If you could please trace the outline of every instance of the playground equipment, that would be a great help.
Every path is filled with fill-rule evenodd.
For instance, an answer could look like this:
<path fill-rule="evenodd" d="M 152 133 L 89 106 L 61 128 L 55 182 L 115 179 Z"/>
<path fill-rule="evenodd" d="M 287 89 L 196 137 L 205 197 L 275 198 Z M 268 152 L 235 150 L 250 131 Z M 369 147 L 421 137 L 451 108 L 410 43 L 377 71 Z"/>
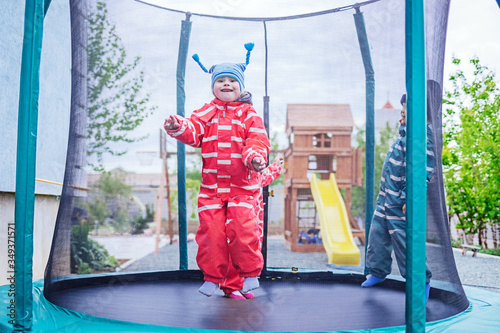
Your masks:
<path fill-rule="evenodd" d="M 293 251 L 304 252 L 320 252 L 326 249 L 329 254 L 329 261 L 332 261 L 330 240 L 325 244 L 325 238 L 331 239 L 336 237 L 334 233 L 343 231 L 334 229 L 334 225 L 348 224 L 341 230 L 347 230 L 363 244 L 365 240 L 365 233 L 359 227 L 350 210 L 352 186 L 362 186 L 362 150 L 352 148 L 351 135 L 354 124 L 349 104 L 288 104 L 287 109 L 286 133 L 289 139 L 289 146 L 285 153 L 285 165 L 286 171 L 284 175 L 285 199 L 285 245 Z M 329 216 L 317 206 L 322 195 L 313 196 L 312 189 L 312 172 L 319 175 L 322 180 L 330 180 L 330 174 L 335 173 L 336 185 L 345 191 L 345 200 L 343 220 L 339 221 L 333 216 Z M 316 210 L 320 215 L 320 226 L 317 222 Z M 316 237 L 319 231 L 322 238 Z M 303 239 L 311 239 L 305 243 Z M 357 261 L 359 265 L 359 250 Z M 323 243 L 319 242 L 321 238 Z"/>
<path fill-rule="evenodd" d="M 360 252 L 353 238 L 349 221 L 348 214 L 344 202 L 337 185 L 335 174 L 331 173 L 329 180 L 318 180 L 314 173 L 311 179 L 311 190 L 316 206 L 316 210 L 318 211 L 322 234 L 322 242 L 328 255 L 328 263 L 338 265 L 351 265 L 356 266 L 360 264 Z"/>

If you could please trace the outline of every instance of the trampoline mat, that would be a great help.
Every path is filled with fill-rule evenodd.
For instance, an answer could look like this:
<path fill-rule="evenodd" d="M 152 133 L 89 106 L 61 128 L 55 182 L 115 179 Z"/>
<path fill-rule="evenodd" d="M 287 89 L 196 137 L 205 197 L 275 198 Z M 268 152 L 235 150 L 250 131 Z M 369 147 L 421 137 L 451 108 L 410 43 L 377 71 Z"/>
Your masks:
<path fill-rule="evenodd" d="M 165 280 L 167 281 L 132 282 L 81 287 L 54 292 L 51 297 L 52 302 L 62 307 L 95 316 L 137 323 L 188 328 L 257 331 L 318 331 L 355 330 L 405 325 L 405 292 L 381 286 L 370 288 L 361 288 L 358 284 L 324 281 L 281 281 L 262 280 L 260 288 L 254 291 L 256 298 L 249 300 L 236 300 L 223 297 L 222 290 L 208 298 L 197 291 L 202 281 L 184 280 Z M 456 315 L 460 310 L 437 299 L 430 298 L 427 305 L 427 321 L 434 321 Z"/>

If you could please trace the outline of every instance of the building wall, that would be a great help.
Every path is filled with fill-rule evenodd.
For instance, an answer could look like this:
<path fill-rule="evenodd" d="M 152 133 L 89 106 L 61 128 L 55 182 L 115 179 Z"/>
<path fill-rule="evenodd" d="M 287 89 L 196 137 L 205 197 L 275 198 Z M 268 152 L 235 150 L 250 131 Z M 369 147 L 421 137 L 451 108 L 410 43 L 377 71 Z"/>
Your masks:
<path fill-rule="evenodd" d="M 35 199 L 34 223 L 33 238 L 33 279 L 39 279 L 43 278 L 46 264 L 49 256 L 57 212 L 59 205 L 59 197 L 51 195 L 37 195 Z M 8 244 L 12 244 L 14 240 L 8 236 L 13 227 L 14 221 L 15 207 L 14 203 L 15 197 L 14 193 L 0 192 L 0 244 L 2 244 L 0 259 L 0 285 L 7 284 L 8 271 L 12 270 L 8 267 Z"/>
<path fill-rule="evenodd" d="M 65 0 L 53 0 L 45 18 L 40 73 L 40 90 L 38 120 L 36 178 L 62 183 L 63 179 L 68 137 L 71 85 L 71 56 L 69 2 Z M 2 34 L 0 46 L 0 168 L 0 285 L 6 284 L 8 249 L 8 225 L 14 222 L 17 142 L 18 114 L 21 60 L 24 25 L 25 0 L 2 1 L 0 15 L 0 30 Z M 36 187 L 34 226 L 34 240 L 33 277 L 37 279 L 42 278 L 50 249 L 59 202 L 57 196 L 61 194 L 62 186 L 37 182 Z"/>
<path fill-rule="evenodd" d="M 63 181 L 67 146 L 69 123 L 71 84 L 70 68 L 71 64 L 70 25 L 69 5 L 67 0 L 53 0 L 45 18 L 40 73 L 40 90 L 38 120 L 36 178 L 59 182 Z M 0 30 L 2 34 L 2 40 L 0 44 L 0 135 L 0 174 L 0 191 L 9 192 L 15 192 L 17 141 L 17 136 L 20 74 L 24 23 L 24 0 L 10 0 L 2 2 L 2 10 L 0 14 Z M 42 194 L 60 194 L 61 190 L 60 186 L 37 182 L 36 187 L 36 192 Z"/>

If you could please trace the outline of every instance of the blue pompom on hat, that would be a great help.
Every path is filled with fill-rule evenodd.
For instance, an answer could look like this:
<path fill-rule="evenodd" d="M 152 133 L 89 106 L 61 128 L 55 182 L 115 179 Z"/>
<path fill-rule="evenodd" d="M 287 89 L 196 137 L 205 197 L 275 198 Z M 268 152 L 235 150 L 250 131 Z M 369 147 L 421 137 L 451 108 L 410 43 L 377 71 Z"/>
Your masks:
<path fill-rule="evenodd" d="M 245 44 L 245 49 L 247 50 L 246 59 L 246 63 L 223 63 L 213 66 L 208 70 L 204 67 L 199 59 L 199 57 L 196 53 L 192 57 L 206 73 L 212 73 L 212 80 L 211 85 L 212 89 L 215 82 L 218 78 L 223 77 L 231 77 L 237 80 L 240 86 L 240 91 L 242 94 L 245 90 L 244 79 L 244 72 L 246 69 L 246 67 L 249 63 L 250 54 L 254 46 L 253 42 Z"/>

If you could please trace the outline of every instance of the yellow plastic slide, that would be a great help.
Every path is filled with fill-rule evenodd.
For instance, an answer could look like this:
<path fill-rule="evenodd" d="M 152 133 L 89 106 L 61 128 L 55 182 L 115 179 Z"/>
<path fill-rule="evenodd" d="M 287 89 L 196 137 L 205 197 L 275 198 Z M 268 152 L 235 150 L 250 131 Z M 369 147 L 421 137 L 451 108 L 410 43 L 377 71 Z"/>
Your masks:
<path fill-rule="evenodd" d="M 328 264 L 360 266 L 360 252 L 352 236 L 350 224 L 344 202 L 337 185 L 335 175 L 332 173 L 329 180 L 318 180 L 315 174 L 312 175 L 311 183 L 311 190 L 319 217 L 323 244 L 328 256 Z"/>

